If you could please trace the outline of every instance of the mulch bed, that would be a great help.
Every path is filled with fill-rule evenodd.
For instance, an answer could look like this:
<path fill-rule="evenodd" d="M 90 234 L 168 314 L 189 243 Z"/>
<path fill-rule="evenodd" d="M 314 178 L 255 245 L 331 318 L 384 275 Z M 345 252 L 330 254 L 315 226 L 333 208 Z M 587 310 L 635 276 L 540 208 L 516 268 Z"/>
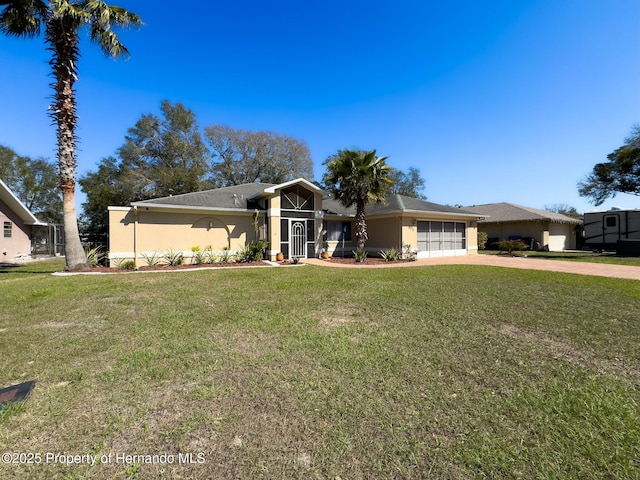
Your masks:
<path fill-rule="evenodd" d="M 155 266 L 156 267 L 142 266 L 137 270 L 141 272 L 160 271 L 191 270 L 196 269 L 209 268 L 213 269 L 224 268 L 253 267 L 268 267 L 269 265 L 263 262 L 247 262 L 245 263 L 213 264 L 203 264 L 191 265 L 191 264 L 171 266 L 167 265 Z M 101 273 L 126 273 L 133 272 L 133 270 L 120 269 L 113 267 L 92 267 L 90 272 Z"/>
<path fill-rule="evenodd" d="M 363 263 L 357 263 L 354 258 L 332 257 L 323 261 L 331 263 L 345 264 L 352 265 L 387 265 L 398 264 L 402 263 L 413 262 L 413 260 L 409 260 L 405 259 L 394 261 L 388 261 L 382 258 L 376 257 L 367 257 Z"/>

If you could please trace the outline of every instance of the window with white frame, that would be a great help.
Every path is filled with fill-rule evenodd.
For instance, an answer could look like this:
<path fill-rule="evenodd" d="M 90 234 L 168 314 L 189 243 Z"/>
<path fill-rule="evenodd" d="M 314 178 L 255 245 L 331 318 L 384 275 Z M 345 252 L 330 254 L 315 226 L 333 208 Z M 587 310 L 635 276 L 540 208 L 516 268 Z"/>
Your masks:
<path fill-rule="evenodd" d="M 323 224 L 323 228 L 325 232 L 324 237 L 323 236 L 324 241 L 351 241 L 351 222 L 333 221 L 324 221 Z"/>
<path fill-rule="evenodd" d="M 430 221 L 418 221 L 418 242 L 417 246 L 419 251 L 459 250 L 466 249 L 466 224 L 462 222 Z"/>

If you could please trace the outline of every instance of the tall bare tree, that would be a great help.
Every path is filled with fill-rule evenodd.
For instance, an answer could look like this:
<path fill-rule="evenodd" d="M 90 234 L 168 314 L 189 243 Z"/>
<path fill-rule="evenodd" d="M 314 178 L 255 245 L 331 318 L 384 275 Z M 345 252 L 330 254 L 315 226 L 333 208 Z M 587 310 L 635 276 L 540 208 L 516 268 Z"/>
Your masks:
<path fill-rule="evenodd" d="M 233 128 L 221 125 L 211 125 L 205 129 L 205 136 L 211 146 L 214 159 L 212 168 L 214 186 L 219 187 L 257 182 L 279 184 L 299 177 L 308 178 L 313 177 L 313 166 L 309 150 L 305 142 L 286 136 L 264 131 L 252 131 Z"/>
<path fill-rule="evenodd" d="M 128 55 L 128 51 L 120 41 L 113 27 L 140 26 L 142 22 L 138 16 L 120 7 L 107 5 L 104 1 L 89 0 L 0 0 L 0 31 L 11 36 L 30 38 L 38 36 L 43 26 L 45 43 L 52 54 L 50 62 L 54 79 L 52 86 L 54 90 L 53 102 L 49 110 L 57 129 L 57 164 L 63 203 L 66 267 L 69 271 L 84 270 L 89 268 L 80 240 L 75 205 L 76 169 L 76 150 L 77 102 L 74 87 L 78 72 L 77 64 L 80 56 L 79 43 L 79 31 L 85 26 L 89 28 L 92 42 L 98 44 L 105 54 L 114 58 L 123 55 Z"/>

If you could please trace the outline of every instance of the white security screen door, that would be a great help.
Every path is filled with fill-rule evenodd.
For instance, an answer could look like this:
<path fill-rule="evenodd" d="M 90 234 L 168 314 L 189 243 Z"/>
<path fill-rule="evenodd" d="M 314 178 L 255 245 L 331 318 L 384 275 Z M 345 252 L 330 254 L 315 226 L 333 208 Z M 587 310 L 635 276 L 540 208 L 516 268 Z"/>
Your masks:
<path fill-rule="evenodd" d="M 298 220 L 291 220 L 290 225 L 290 258 L 298 257 L 303 258 L 307 258 L 306 251 L 306 222 Z"/>

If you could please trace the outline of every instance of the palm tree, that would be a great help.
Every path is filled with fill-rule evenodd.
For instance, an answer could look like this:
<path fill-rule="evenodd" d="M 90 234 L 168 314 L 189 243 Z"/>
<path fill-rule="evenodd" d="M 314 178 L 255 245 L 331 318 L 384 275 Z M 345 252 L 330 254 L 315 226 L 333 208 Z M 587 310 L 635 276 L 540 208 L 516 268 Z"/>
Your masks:
<path fill-rule="evenodd" d="M 355 205 L 356 209 L 355 235 L 357 242 L 357 251 L 363 254 L 368 236 L 365 215 L 365 206 L 372 203 L 384 203 L 387 191 L 392 182 L 390 175 L 393 169 L 385 164 L 387 157 L 376 157 L 376 150 L 367 152 L 356 150 L 341 150 L 335 155 L 326 159 L 327 171 L 323 178 L 323 182 L 335 199 L 348 208 Z"/>
<path fill-rule="evenodd" d="M 80 240 L 75 208 L 76 164 L 76 134 L 77 118 L 74 85 L 77 78 L 77 62 L 80 56 L 79 47 L 79 30 L 85 26 L 89 27 L 92 42 L 97 43 L 105 54 L 114 58 L 128 54 L 112 27 L 140 26 L 142 22 L 138 16 L 120 7 L 108 5 L 102 1 L 90 0 L 0 0 L 0 31 L 11 36 L 31 38 L 38 35 L 44 25 L 44 38 L 48 48 L 52 53 L 50 62 L 54 79 L 52 86 L 55 92 L 49 112 L 57 128 L 57 164 L 63 203 L 66 270 L 84 270 L 89 268 Z"/>

